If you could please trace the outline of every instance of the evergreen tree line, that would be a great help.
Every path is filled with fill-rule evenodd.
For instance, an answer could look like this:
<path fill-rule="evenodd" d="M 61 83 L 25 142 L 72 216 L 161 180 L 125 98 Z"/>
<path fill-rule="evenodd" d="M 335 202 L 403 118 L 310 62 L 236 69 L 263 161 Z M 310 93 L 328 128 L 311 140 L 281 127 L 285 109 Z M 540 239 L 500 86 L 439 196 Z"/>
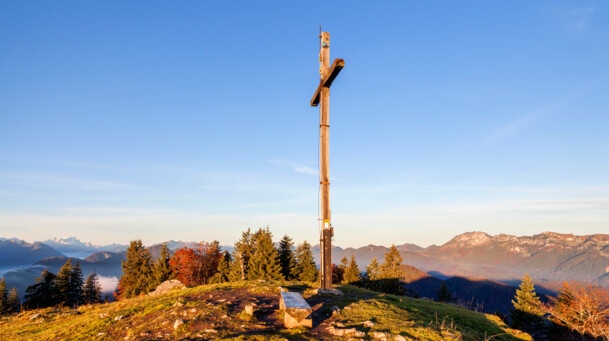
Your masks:
<path fill-rule="evenodd" d="M 405 291 L 401 284 L 401 280 L 405 277 L 404 271 L 401 267 L 403 259 L 394 244 L 384 255 L 384 261 L 380 265 L 375 256 L 366 268 L 366 272 L 361 274 L 352 254 L 350 262 L 345 257 L 341 260 L 341 264 L 336 271 L 342 277 L 341 282 L 345 284 L 350 284 L 376 291 L 398 295 L 404 295 Z"/>
<path fill-rule="evenodd" d="M 141 240 L 133 240 L 127 249 L 126 260 L 121 263 L 123 274 L 120 279 L 114 294 L 116 300 L 133 297 L 153 291 L 158 285 L 167 280 L 175 278 L 177 273 L 172 267 L 171 261 L 175 259 L 177 261 L 186 261 L 187 257 L 192 257 L 191 261 L 194 262 L 196 254 L 204 248 L 210 248 L 219 244 L 216 243 L 209 245 L 201 242 L 196 250 L 186 248 L 182 248 L 176 252 L 176 257 L 171 258 L 171 253 L 166 244 L 163 244 L 159 257 L 153 258 L 149 250 L 144 247 Z M 192 281 L 201 277 L 192 274 L 188 274 L 189 277 Z M 194 271 L 193 267 L 185 267 L 183 271 L 191 270 Z"/>
<path fill-rule="evenodd" d="M 286 235 L 281 239 L 277 247 L 273 244 L 271 230 L 267 227 L 252 233 L 250 229 L 242 233 L 241 237 L 235 244 L 234 253 L 225 252 L 217 274 L 213 279 L 214 283 L 244 280 L 296 280 L 312 282 L 317 281 L 318 272 L 311 249 L 311 245 L 306 241 L 295 247 L 292 239 Z"/>
<path fill-rule="evenodd" d="M 311 250 L 311 245 L 305 241 L 296 247 L 289 236 L 284 236 L 276 247 L 272 239 L 272 234 L 268 227 L 252 233 L 250 229 L 242 233 L 241 237 L 235 244 L 234 252 L 222 251 L 218 241 L 210 243 L 200 242 L 196 248 L 183 247 L 172 254 L 166 245 L 162 246 L 160 257 L 153 258 L 149 250 L 143 246 L 141 240 L 132 241 L 127 251 L 126 260 L 122 262 L 123 273 L 115 292 L 115 299 L 129 298 L 150 292 L 166 280 L 177 279 L 187 286 L 194 286 L 203 284 L 262 279 L 269 280 L 286 280 L 317 281 L 318 273 Z"/>
<path fill-rule="evenodd" d="M 35 281 L 35 283 L 27 287 L 24 297 L 23 309 L 34 309 L 61 305 L 74 307 L 85 304 L 93 304 L 102 302 L 101 286 L 99 284 L 98 277 L 95 272 L 91 272 L 84 282 L 81 268 L 78 261 L 74 266 L 69 258 L 56 275 L 45 269 Z M 6 295 L 6 289 L 3 278 L 0 282 L 0 297 L 2 312 L 18 312 L 21 306 L 18 291 L 14 288 Z"/>
<path fill-rule="evenodd" d="M 390 249 L 384 256 L 384 262 L 380 265 L 375 256 L 366 268 L 366 274 L 365 279 L 371 280 L 392 279 L 401 280 L 404 276 L 404 270 L 400 267 L 403 261 L 403 259 L 400 254 L 395 245 L 391 245 Z"/>
<path fill-rule="evenodd" d="M 341 259 L 340 265 L 334 268 L 333 275 L 335 275 L 334 283 L 351 284 L 361 285 L 365 282 L 387 280 L 394 280 L 397 284 L 405 275 L 404 271 L 401 267 L 403 259 L 394 244 L 384 255 L 384 260 L 382 264 L 379 264 L 377 258 L 373 258 L 367 267 L 365 273 L 361 272 L 352 253 L 350 260 L 345 256 Z"/>
<path fill-rule="evenodd" d="M 9 291 L 6 286 L 3 276 L 0 280 L 0 316 L 2 315 L 9 314 L 14 312 L 18 312 L 20 309 L 20 303 L 18 290 L 14 287 Z"/>

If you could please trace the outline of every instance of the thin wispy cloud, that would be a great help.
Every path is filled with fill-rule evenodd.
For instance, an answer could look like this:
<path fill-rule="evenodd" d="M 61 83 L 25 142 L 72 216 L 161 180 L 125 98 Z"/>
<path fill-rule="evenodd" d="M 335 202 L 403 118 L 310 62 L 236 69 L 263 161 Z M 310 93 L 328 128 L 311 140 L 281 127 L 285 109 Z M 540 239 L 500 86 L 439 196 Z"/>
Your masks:
<path fill-rule="evenodd" d="M 104 209 L 107 213 L 99 214 L 94 207 L 87 209 L 92 213 L 74 212 L 56 213 L 50 214 L 0 213 L 0 235 L 14 235 L 19 238 L 28 239 L 33 235 L 38 239 L 57 237 L 57 231 L 64 235 L 76 235 L 82 240 L 91 240 L 98 244 L 115 243 L 124 243 L 134 239 L 141 239 L 148 245 L 164 241 L 170 238 L 195 241 L 216 239 L 225 244 L 233 243 L 244 229 L 271 226 L 275 235 L 289 234 L 296 239 L 316 240 L 317 227 L 315 215 L 302 215 L 286 213 L 280 214 L 253 214 L 249 215 L 233 214 L 202 214 L 177 211 L 164 212 L 153 209 L 120 209 L 115 211 Z M 168 238 L 168 228 L 171 232 Z"/>
<path fill-rule="evenodd" d="M 270 162 L 277 165 L 291 168 L 295 172 L 304 174 L 317 176 L 318 174 L 318 170 L 306 165 L 299 164 L 285 161 L 281 160 L 271 160 Z"/>
<path fill-rule="evenodd" d="M 222 172 L 217 170 L 212 171 L 181 167 L 161 165 L 156 168 L 164 174 L 180 174 L 180 178 L 187 182 L 192 183 L 194 187 L 210 191 L 243 192 L 247 192 L 264 190 L 267 191 L 272 190 L 274 191 L 281 190 L 281 187 L 268 179 L 253 172 L 246 172 L 242 170 L 231 170 Z"/>
<path fill-rule="evenodd" d="M 235 183 L 233 184 L 223 184 L 203 185 L 199 187 L 202 189 L 212 191 L 255 191 L 260 190 L 264 188 L 264 184 L 252 183 L 244 184 L 246 183 Z"/>
<path fill-rule="evenodd" d="M 87 169 L 109 171 L 116 173 L 123 173 L 127 171 L 126 167 L 120 167 L 106 164 L 68 160 L 47 159 L 39 157 L 29 157 L 25 155 L 16 156 L 14 155 L 9 156 L 5 155 L 0 155 L 0 161 L 11 163 L 34 165 L 38 167 L 58 167 L 72 169 Z"/>
<path fill-rule="evenodd" d="M 515 234 L 549 231 L 571 233 L 575 231 L 581 234 L 603 233 L 609 223 L 609 196 L 554 199 L 476 201 L 447 204 L 414 205 L 374 210 L 368 213 L 358 212 L 348 213 L 337 211 L 332 217 L 337 230 L 337 245 L 362 246 L 370 243 L 384 244 L 408 242 L 424 245 L 437 241 L 439 235 L 449 238 L 458 233 L 474 230 L 480 230 L 493 234 L 509 231 Z M 266 214 L 206 214 L 178 210 L 168 211 L 154 209 L 132 208 L 93 207 L 70 209 L 62 213 L 44 214 L 6 213 L 0 212 L 0 232 L 22 238 L 28 235 L 37 235 L 38 239 L 54 237 L 59 230 L 65 235 L 77 235 L 84 240 L 92 240 L 98 243 L 126 242 L 131 239 L 142 239 L 147 244 L 157 243 L 168 239 L 166 230 L 171 229 L 171 238 L 186 240 L 219 240 L 225 244 L 233 243 L 240 233 L 249 227 L 254 228 L 270 225 L 276 236 L 288 234 L 297 240 L 315 240 L 318 236 L 316 211 L 306 214 L 290 212 Z M 371 226 L 380 227 L 372 237 L 369 232 Z"/>
<path fill-rule="evenodd" d="M 31 173 L 20 173 L 4 172 L 0 174 L 0 180 L 4 179 L 4 183 L 17 184 L 25 186 L 47 187 L 55 187 L 77 189 L 82 190 L 101 191 L 116 190 L 135 189 L 136 186 L 129 184 L 93 179 L 73 177 L 54 176 L 45 174 Z"/>
<path fill-rule="evenodd" d="M 206 183 L 197 187 L 209 191 L 236 192 L 250 192 L 261 191 L 270 192 L 268 191 L 277 192 L 285 192 L 285 187 L 264 178 L 252 177 L 251 178 L 238 176 L 233 177 L 227 176 L 228 177 L 209 179 L 203 179 Z"/>
<path fill-rule="evenodd" d="M 564 4 L 550 11 L 550 16 L 554 19 L 563 22 L 568 28 L 577 32 L 581 32 L 590 28 L 592 19 L 597 7 L 592 5 L 587 6 L 583 7 L 574 7 Z"/>
<path fill-rule="evenodd" d="M 529 200 L 525 199 L 517 200 L 499 200 L 491 202 L 482 202 L 444 205 L 430 206 L 419 206 L 406 208 L 412 210 L 420 211 L 464 214 L 505 213 L 535 213 L 544 214 L 553 212 L 558 213 L 577 213 L 582 211 L 595 210 L 606 210 L 609 214 L 609 198 L 601 198 L 550 199 L 539 199 Z"/>
<path fill-rule="evenodd" d="M 498 142 L 507 139 L 520 133 L 528 129 L 534 125 L 538 120 L 538 115 L 532 114 L 522 116 L 500 127 L 496 130 L 490 135 L 490 142 Z"/>
<path fill-rule="evenodd" d="M 157 209 L 137 208 L 115 207 L 68 207 L 62 210 L 68 213 L 81 214 L 119 214 L 142 215 L 148 215 L 163 214 L 174 213 L 174 211 L 169 209 Z"/>
<path fill-rule="evenodd" d="M 439 186 L 441 185 L 414 185 L 411 187 L 417 187 L 425 190 L 440 191 L 445 192 L 449 191 L 460 192 L 486 192 L 509 193 L 554 193 L 564 191 L 563 189 L 553 188 L 517 186 L 477 186 L 455 185 Z"/>
<path fill-rule="evenodd" d="M 558 107 L 564 103 L 560 103 L 551 103 L 542 107 L 517 117 L 513 120 L 499 127 L 491 133 L 488 139 L 490 143 L 494 143 L 502 141 L 518 135 L 530 129 L 539 123 L 544 118 L 556 111 Z"/>

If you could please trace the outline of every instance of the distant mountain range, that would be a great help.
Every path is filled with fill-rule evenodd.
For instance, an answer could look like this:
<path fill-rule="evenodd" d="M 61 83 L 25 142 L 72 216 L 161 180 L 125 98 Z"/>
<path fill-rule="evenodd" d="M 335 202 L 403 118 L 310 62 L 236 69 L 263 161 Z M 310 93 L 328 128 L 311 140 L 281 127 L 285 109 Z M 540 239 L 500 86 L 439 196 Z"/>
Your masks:
<path fill-rule="evenodd" d="M 412 244 L 396 245 L 412 278 L 404 286 L 424 297 L 434 298 L 444 280 L 455 296 L 474 305 L 485 302 L 484 310 L 493 309 L 504 311 L 509 305 L 509 300 L 526 272 L 535 280 L 539 294 L 553 294 L 563 280 L 592 282 L 609 287 L 609 235 L 578 236 L 548 232 L 532 236 L 519 237 L 502 234 L 495 236 L 480 232 L 469 232 L 457 236 L 441 246 L 433 245 L 425 248 Z M 56 273 L 69 257 L 80 262 L 85 276 L 92 270 L 105 277 L 116 278 L 121 277 L 121 260 L 125 259 L 127 245 L 114 244 L 103 246 L 97 246 L 72 238 L 52 239 L 41 242 L 30 243 L 17 239 L 0 238 L 0 276 L 4 276 L 8 287 L 16 286 L 23 295 L 26 286 L 31 285 L 45 268 Z M 353 253 L 361 271 L 375 256 L 380 263 L 389 247 L 369 245 L 361 248 L 333 248 L 333 261 L 338 264 L 343 256 L 349 258 Z M 196 242 L 168 241 L 167 246 L 174 251 L 184 246 L 195 247 Z M 148 247 L 154 257 L 159 255 L 162 243 Z M 314 246 L 313 251 L 315 258 L 319 257 L 319 246 Z M 223 246 L 224 250 L 233 251 L 232 246 Z"/>
<path fill-rule="evenodd" d="M 82 242 L 73 236 L 69 238 L 58 238 L 46 240 L 42 242 L 29 243 L 15 238 L 8 239 L 0 237 L 0 277 L 4 277 L 8 288 L 16 287 L 23 296 L 27 286 L 32 285 L 45 268 L 56 274 L 69 257 L 73 263 L 79 262 L 85 277 L 92 271 L 106 278 L 106 282 L 110 284 L 115 283 L 122 274 L 121 261 L 126 259 L 126 251 L 127 245 L 115 244 L 100 246 Z M 172 252 L 183 247 L 197 247 L 197 242 L 171 241 L 165 242 Z M 147 247 L 154 258 L 159 256 L 163 244 L 157 244 Z M 231 252 L 234 249 L 230 246 L 222 248 Z M 113 285 L 110 289 L 106 288 L 108 292 L 112 290 Z"/>
<path fill-rule="evenodd" d="M 41 259 L 51 257 L 64 256 L 62 253 L 47 245 L 39 242 L 30 243 L 14 238 L 10 239 L 0 238 L 0 268 L 3 269 L 28 266 Z"/>
<path fill-rule="evenodd" d="M 441 246 L 434 245 L 424 248 L 409 244 L 396 245 L 403 259 L 403 263 L 414 266 L 441 279 L 445 279 L 455 276 L 461 276 L 490 279 L 514 285 L 528 272 L 530 276 L 540 282 L 575 280 L 609 286 L 609 235 L 602 234 L 578 236 L 571 234 L 562 234 L 547 232 L 536 235 L 519 237 L 503 234 L 494 236 L 481 232 L 469 232 L 457 236 Z M 346 248 L 334 247 L 332 253 L 333 262 L 338 263 L 345 255 L 348 259 L 353 253 L 362 272 L 373 257 L 381 263 L 389 247 L 369 245 L 361 248 Z M 319 257 L 319 245 L 313 248 L 314 256 Z"/>
<path fill-rule="evenodd" d="M 62 253 L 67 256 L 83 258 L 93 253 L 100 251 L 121 252 L 127 249 L 128 245 L 117 244 L 113 244 L 101 246 L 94 245 L 89 242 L 83 242 L 75 237 L 70 237 L 66 238 L 55 238 L 46 240 L 39 242 L 49 246 Z"/>

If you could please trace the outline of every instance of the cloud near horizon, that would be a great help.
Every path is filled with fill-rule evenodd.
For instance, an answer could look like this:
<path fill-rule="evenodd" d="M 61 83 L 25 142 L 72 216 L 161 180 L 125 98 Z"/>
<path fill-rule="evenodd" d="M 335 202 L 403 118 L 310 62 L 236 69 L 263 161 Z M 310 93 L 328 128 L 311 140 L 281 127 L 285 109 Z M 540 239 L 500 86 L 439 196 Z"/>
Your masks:
<path fill-rule="evenodd" d="M 606 228 L 609 224 L 609 197 L 598 192 L 596 196 L 556 199 L 548 198 L 474 201 L 455 204 L 410 205 L 371 210 L 370 212 L 339 210 L 333 215 L 333 224 L 336 230 L 335 238 L 337 245 L 356 247 L 371 244 L 411 243 L 423 246 L 445 242 L 457 234 L 475 230 L 495 234 L 507 232 L 518 235 L 527 235 L 546 231 L 585 234 L 606 233 Z M 135 209 L 131 212 L 122 208 L 115 210 L 111 209 L 66 211 L 62 214 L 28 214 L 0 213 L 0 230 L 5 237 L 16 237 L 30 241 L 54 237 L 58 237 L 57 231 L 64 235 L 76 235 L 79 239 L 99 244 L 126 243 L 130 240 L 141 239 L 147 246 L 168 240 L 205 241 L 219 240 L 223 245 L 233 244 L 247 228 L 271 227 L 276 239 L 286 234 L 298 242 L 305 240 L 314 243 L 319 238 L 317 216 L 313 213 L 226 214 L 222 215 L 204 214 L 194 212 Z M 371 236 L 371 227 L 375 231 Z"/>
<path fill-rule="evenodd" d="M 109 277 L 98 275 L 98 280 L 101 287 L 102 294 L 106 294 L 114 292 L 118 284 L 119 280 L 116 276 Z"/>

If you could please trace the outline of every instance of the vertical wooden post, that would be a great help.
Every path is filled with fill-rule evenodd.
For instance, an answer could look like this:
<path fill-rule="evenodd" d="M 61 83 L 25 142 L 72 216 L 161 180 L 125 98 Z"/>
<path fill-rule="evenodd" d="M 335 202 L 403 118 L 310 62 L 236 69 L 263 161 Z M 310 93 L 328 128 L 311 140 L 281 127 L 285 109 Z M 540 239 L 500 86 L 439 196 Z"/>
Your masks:
<path fill-rule="evenodd" d="M 330 184 L 329 179 L 329 102 L 330 88 L 326 86 L 322 86 L 320 96 L 320 171 L 322 230 L 321 241 L 321 289 L 332 289 L 332 271 L 331 248 L 331 242 L 333 231 L 331 224 L 331 218 L 329 188 Z M 330 37 L 328 32 L 322 32 L 321 37 L 320 55 L 321 61 L 321 67 L 320 72 L 322 81 L 328 78 L 329 72 L 330 50 Z"/>
<path fill-rule="evenodd" d="M 315 106 L 320 105 L 320 181 L 321 203 L 321 218 L 322 226 L 320 239 L 321 251 L 321 289 L 332 290 L 332 268 L 331 245 L 333 234 L 333 228 L 331 222 L 331 217 L 329 191 L 330 182 L 329 179 L 329 103 L 330 87 L 332 83 L 344 66 L 344 59 L 336 59 L 330 67 L 330 37 L 328 32 L 321 32 L 319 62 L 320 60 L 320 82 L 310 102 L 311 106 Z"/>

